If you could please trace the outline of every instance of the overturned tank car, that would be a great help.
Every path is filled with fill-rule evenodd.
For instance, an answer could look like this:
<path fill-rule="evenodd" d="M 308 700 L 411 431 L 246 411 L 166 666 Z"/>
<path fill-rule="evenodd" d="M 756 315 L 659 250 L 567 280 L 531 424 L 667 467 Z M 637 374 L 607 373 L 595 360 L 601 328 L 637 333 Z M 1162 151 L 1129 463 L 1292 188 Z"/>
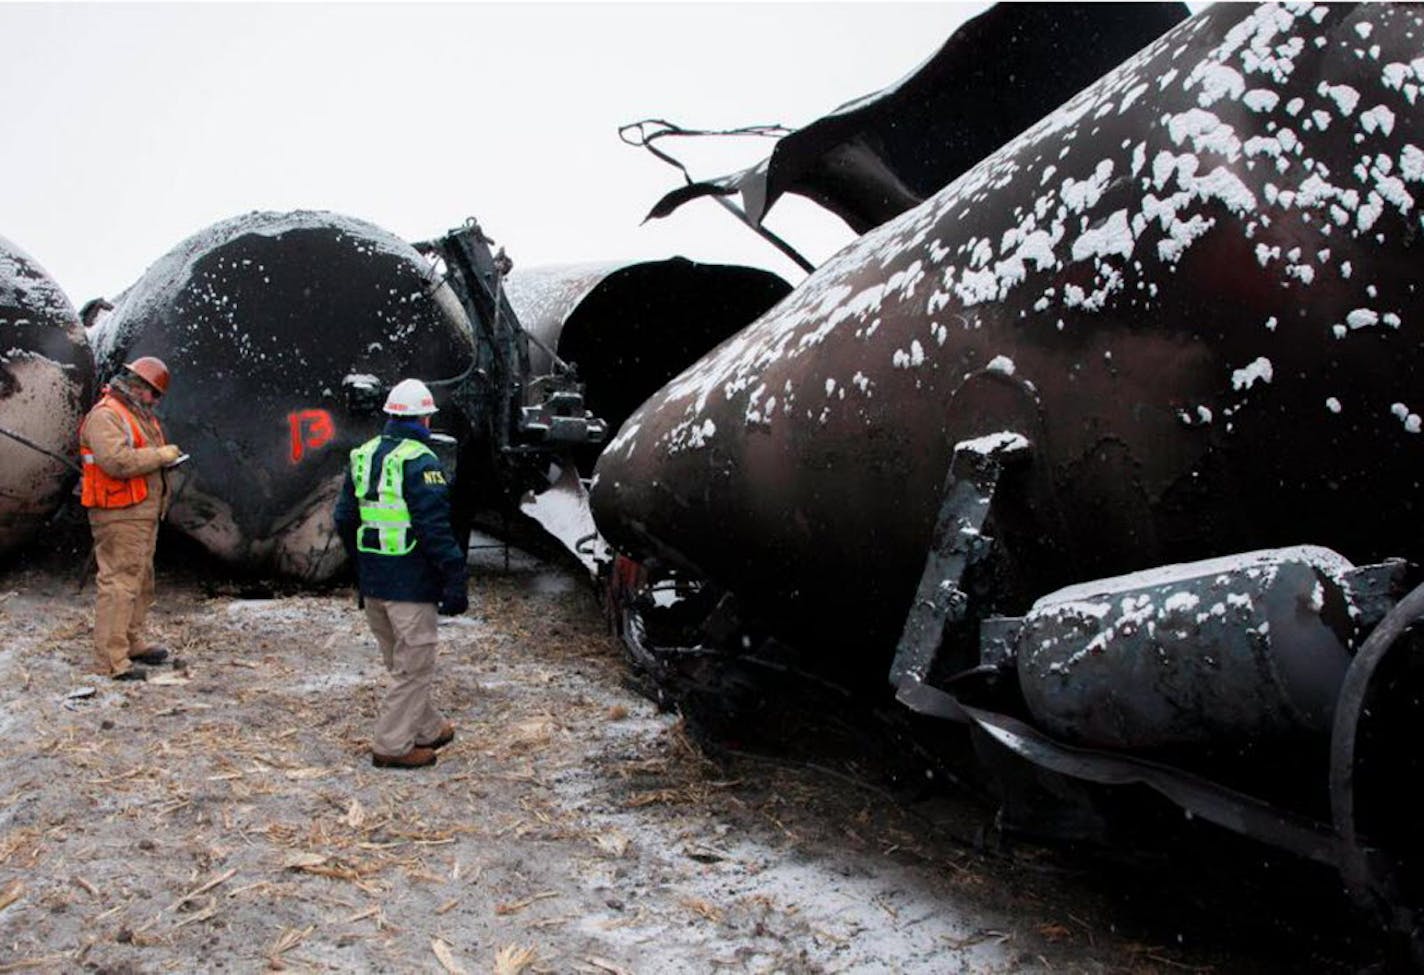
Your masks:
<path fill-rule="evenodd" d="M 52 278 L 27 253 L 0 236 L 0 555 L 8 552 L 30 540 L 61 505 L 75 477 L 78 427 L 93 392 L 94 367 L 89 344 L 74 307 Z"/>
<path fill-rule="evenodd" d="M 1410 5 L 1216 5 L 1179 24 L 930 197 L 847 246 L 767 314 L 675 378 L 631 416 L 599 460 L 591 499 L 609 542 L 661 582 L 661 598 L 624 592 L 624 634 L 640 658 L 665 673 L 714 649 L 730 660 L 790 646 L 798 665 L 851 682 L 878 675 L 910 711 L 966 726 L 1002 790 L 1007 825 L 1087 831 L 1097 790 L 1148 787 L 1204 819 L 1332 866 L 1418 948 L 1424 862 L 1411 818 L 1389 789 L 1418 773 L 1423 593 L 1405 596 L 1424 548 L 1416 529 L 1424 455 L 1419 394 L 1424 367 L 1424 298 L 1418 287 L 1424 171 L 1424 15 Z M 671 611 L 696 624 L 682 632 L 657 625 Z"/>

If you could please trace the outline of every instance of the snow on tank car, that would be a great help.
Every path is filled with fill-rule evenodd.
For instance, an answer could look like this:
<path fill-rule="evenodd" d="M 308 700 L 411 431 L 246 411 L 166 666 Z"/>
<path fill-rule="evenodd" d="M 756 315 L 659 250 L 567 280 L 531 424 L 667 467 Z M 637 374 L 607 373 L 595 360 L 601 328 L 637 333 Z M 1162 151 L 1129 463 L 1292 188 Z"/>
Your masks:
<path fill-rule="evenodd" d="M 1408 562 L 1424 561 L 1419 532 L 1424 302 L 1418 283 L 1424 162 L 1424 17 L 1414 5 L 1215 4 L 1169 31 L 917 206 L 875 228 L 820 267 L 784 301 L 666 385 L 629 418 L 600 458 L 590 496 L 599 526 L 615 548 L 647 566 L 672 568 L 703 601 L 701 627 L 653 664 L 704 672 L 714 642 L 729 663 L 793 646 L 792 663 L 856 686 L 886 673 L 898 700 L 914 712 L 966 724 L 1005 794 L 1000 823 L 1055 830 L 1070 817 L 1018 785 L 1040 775 L 1114 788 L 1145 785 L 1199 817 L 1329 865 L 1424 957 L 1424 854 L 1412 808 L 1390 793 L 1424 769 L 1413 743 L 1424 714 L 1424 587 L 1407 596 Z M 637 658 L 648 660 L 658 603 L 640 595 L 625 604 L 624 633 Z"/>
<path fill-rule="evenodd" d="M 1317 541 L 1359 560 L 1424 555 L 1415 532 L 1424 449 L 1418 268 L 1424 129 L 1416 106 L 1419 17 L 1409 6 L 1319 7 L 1217 5 L 1179 25 L 917 207 L 873 230 L 828 261 L 775 308 L 654 394 L 624 425 L 601 457 L 593 507 L 611 540 L 633 554 L 660 553 L 712 579 L 730 583 L 796 634 L 826 649 L 895 637 L 911 601 L 956 443 L 1011 429 L 1034 443 L 1012 497 L 1014 526 L 1001 537 L 1022 601 L 1075 581 L 1248 549 Z M 824 606 L 856 607 L 848 621 Z"/>

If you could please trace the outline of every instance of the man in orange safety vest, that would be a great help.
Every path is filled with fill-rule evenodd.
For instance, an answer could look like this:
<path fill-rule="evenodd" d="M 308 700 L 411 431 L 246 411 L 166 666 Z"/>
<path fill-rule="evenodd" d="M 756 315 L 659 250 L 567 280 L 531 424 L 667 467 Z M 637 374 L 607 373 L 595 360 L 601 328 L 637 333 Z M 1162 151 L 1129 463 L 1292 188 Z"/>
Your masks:
<path fill-rule="evenodd" d="M 143 664 L 157 665 L 168 657 L 167 649 L 144 641 L 143 622 L 154 597 L 153 559 L 159 522 L 166 512 L 169 494 L 165 470 L 183 457 L 178 446 L 167 443 L 153 407 L 169 388 L 170 372 L 157 357 L 145 356 L 125 365 L 122 373 L 114 377 L 83 421 L 79 435 L 82 466 L 81 501 L 88 511 L 97 564 L 97 597 L 94 628 L 97 673 L 119 680 L 145 680 L 148 674 Z"/>

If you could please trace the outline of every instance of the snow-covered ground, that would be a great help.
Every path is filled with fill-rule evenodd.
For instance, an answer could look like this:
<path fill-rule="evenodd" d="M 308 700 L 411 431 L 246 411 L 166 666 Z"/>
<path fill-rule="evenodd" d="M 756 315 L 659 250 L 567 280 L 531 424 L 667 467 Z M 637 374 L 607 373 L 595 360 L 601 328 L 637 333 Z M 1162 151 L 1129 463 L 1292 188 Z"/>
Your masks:
<path fill-rule="evenodd" d="M 956 827 L 880 788 L 805 762 L 706 757 L 678 720 L 627 689 L 625 666 L 586 588 L 561 570 L 520 559 L 516 568 L 477 571 L 469 615 L 443 624 L 440 700 L 460 730 L 435 767 L 413 772 L 373 770 L 366 755 L 381 676 L 377 651 L 348 593 L 245 600 L 187 568 L 161 572 L 156 631 L 189 666 L 159 669 L 160 682 L 119 685 L 87 675 L 91 589 L 76 596 L 73 575 L 14 567 L 0 580 L 0 862 L 0 971 L 184 972 L 278 968 L 319 971 L 762 972 L 1283 971 L 1279 944 L 1225 948 L 1183 930 L 1176 905 L 1152 913 L 1159 926 L 1144 933 L 1076 866 L 1037 849 L 979 850 L 966 837 L 990 831 L 990 808 L 953 799 Z"/>

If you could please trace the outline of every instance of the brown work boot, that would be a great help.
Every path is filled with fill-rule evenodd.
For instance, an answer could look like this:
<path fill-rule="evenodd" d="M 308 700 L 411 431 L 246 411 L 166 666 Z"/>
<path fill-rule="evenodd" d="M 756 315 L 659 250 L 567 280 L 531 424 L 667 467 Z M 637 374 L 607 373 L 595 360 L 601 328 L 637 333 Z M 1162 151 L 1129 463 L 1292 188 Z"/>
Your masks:
<path fill-rule="evenodd" d="M 446 721 L 432 740 L 425 742 L 417 740 L 415 744 L 419 748 L 427 748 L 435 751 L 451 743 L 455 736 L 455 727 L 452 722 Z"/>
<path fill-rule="evenodd" d="M 377 767 L 410 769 L 433 765 L 437 759 L 435 751 L 428 747 L 415 746 L 403 755 L 383 755 L 372 751 L 372 764 Z"/>
<path fill-rule="evenodd" d="M 147 681 L 148 673 L 146 668 L 137 664 L 132 664 L 127 670 L 110 675 L 112 679 L 118 681 Z"/>

